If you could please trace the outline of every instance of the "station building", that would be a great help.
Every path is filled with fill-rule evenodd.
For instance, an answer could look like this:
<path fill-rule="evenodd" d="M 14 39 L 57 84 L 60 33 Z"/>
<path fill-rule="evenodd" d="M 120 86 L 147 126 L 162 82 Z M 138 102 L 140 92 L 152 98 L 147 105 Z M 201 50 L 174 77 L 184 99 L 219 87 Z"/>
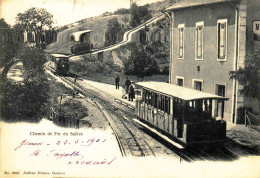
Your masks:
<path fill-rule="evenodd" d="M 260 0 L 180 0 L 165 10 L 165 12 L 171 19 L 170 41 L 171 45 L 169 82 L 175 84 L 213 94 L 215 94 L 230 98 L 229 100 L 221 103 L 214 103 L 214 115 L 217 117 L 221 113 L 222 105 L 224 105 L 225 120 L 234 123 L 239 123 L 238 108 L 243 107 L 252 107 L 254 112 L 259 113 L 258 101 L 241 96 L 238 91 L 242 87 L 234 80 L 230 80 L 229 72 L 245 66 L 245 61 L 246 57 L 260 46 Z"/>

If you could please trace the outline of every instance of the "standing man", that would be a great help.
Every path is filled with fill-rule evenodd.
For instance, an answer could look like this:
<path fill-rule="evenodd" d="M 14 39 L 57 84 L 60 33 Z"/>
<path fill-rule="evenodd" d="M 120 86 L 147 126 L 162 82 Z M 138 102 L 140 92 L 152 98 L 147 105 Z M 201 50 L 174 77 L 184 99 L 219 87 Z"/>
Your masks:
<path fill-rule="evenodd" d="M 130 80 L 129 80 L 127 76 L 126 79 L 125 86 L 126 94 L 128 94 L 129 87 L 131 84 Z"/>
<path fill-rule="evenodd" d="M 133 99 L 135 96 L 134 88 L 132 84 L 132 82 L 129 88 L 129 91 L 128 96 L 129 96 L 128 100 L 131 101 L 133 101 Z"/>
<path fill-rule="evenodd" d="M 119 89 L 119 85 L 120 79 L 117 73 L 115 80 L 116 88 L 117 89 Z"/>

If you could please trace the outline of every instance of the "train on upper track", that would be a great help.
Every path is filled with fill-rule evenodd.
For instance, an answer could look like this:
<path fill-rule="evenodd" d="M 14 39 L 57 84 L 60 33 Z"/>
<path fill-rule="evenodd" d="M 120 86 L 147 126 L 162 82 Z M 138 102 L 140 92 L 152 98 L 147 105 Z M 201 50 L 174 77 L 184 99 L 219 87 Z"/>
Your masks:
<path fill-rule="evenodd" d="M 85 31 L 80 31 L 72 33 L 70 36 L 70 41 L 73 41 L 74 44 L 73 45 L 71 48 L 71 53 L 73 54 L 90 53 L 92 52 L 93 48 L 93 44 L 91 44 L 90 36 L 91 30 L 83 30 Z"/>

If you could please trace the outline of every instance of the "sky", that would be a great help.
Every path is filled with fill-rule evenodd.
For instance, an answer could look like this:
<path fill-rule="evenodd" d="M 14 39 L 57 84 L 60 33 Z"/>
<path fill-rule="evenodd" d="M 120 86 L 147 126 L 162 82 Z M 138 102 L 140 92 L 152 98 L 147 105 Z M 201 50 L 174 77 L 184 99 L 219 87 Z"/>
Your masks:
<path fill-rule="evenodd" d="M 111 12 L 117 9 L 122 8 L 129 8 L 130 4 L 130 0 L 0 0 L 0 17 L 5 19 L 6 22 L 11 25 L 15 25 L 15 18 L 17 14 L 25 11 L 32 7 L 44 8 L 52 14 L 54 15 L 55 23 L 53 26 L 59 26 L 68 24 L 85 18 L 99 15 L 106 11 Z M 163 0 L 136 0 L 138 5 L 143 5 L 147 3 L 151 3 Z"/>

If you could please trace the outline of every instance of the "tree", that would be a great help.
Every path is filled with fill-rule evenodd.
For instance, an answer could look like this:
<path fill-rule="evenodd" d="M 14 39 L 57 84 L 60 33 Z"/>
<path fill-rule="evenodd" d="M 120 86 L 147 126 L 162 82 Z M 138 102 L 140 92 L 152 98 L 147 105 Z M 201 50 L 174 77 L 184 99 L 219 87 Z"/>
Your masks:
<path fill-rule="evenodd" d="M 36 31 L 40 32 L 45 28 L 51 29 L 52 24 L 54 23 L 53 19 L 53 15 L 43 8 L 37 8 L 33 7 L 22 13 L 18 13 L 16 19 L 16 23 L 21 25 L 20 26 L 24 29 L 23 30 L 29 31 L 33 31 L 36 32 Z"/>
<path fill-rule="evenodd" d="M 4 69 L 1 74 L 0 80 L 1 80 L 3 76 L 4 78 L 7 73 L 12 64 L 12 62 L 14 59 L 16 55 L 17 51 L 17 50 L 13 44 L 11 43 L 1 43 L 0 46 L 0 67 L 4 67 Z"/>
<path fill-rule="evenodd" d="M 239 69 L 235 71 L 232 71 L 228 74 L 230 74 L 230 79 L 234 79 L 237 80 L 240 85 L 242 85 L 242 89 L 239 90 L 239 93 L 247 97 L 257 99 L 259 108 L 259 112 L 260 110 L 260 85 L 259 81 L 260 77 L 260 50 L 258 49 L 257 48 L 249 57 L 248 55 L 245 61 L 246 66 L 243 68 L 239 68 Z"/>
<path fill-rule="evenodd" d="M 16 19 L 16 23 L 17 23 L 15 27 L 17 30 L 22 31 L 33 32 L 34 36 L 35 34 L 35 39 L 36 45 L 40 48 L 45 48 L 46 42 L 45 36 L 42 32 L 45 30 L 50 30 L 54 22 L 53 19 L 53 15 L 43 8 L 37 8 L 33 7 L 22 13 L 18 13 Z"/>
<path fill-rule="evenodd" d="M 128 25 L 126 25 L 129 21 L 129 18 L 126 16 L 125 15 L 122 19 L 125 24 L 125 27 Z"/>
<path fill-rule="evenodd" d="M 15 46 L 11 43 L 7 43 L 1 40 L 3 39 L 1 37 L 0 42 L 0 67 L 3 67 L 15 57 L 16 51 Z M 0 36 L 5 35 L 5 34 L 9 35 L 11 34 L 10 25 L 6 23 L 4 19 L 2 17 L 0 20 Z"/>
<path fill-rule="evenodd" d="M 2 97 L 1 96 L 0 107 L 1 115 L 7 120 L 22 120 L 38 122 L 47 112 L 49 104 L 49 86 L 48 81 L 44 72 L 43 64 L 46 62 L 46 58 L 44 52 L 35 47 L 26 45 L 22 47 L 18 53 L 17 57 L 22 61 L 24 70 L 24 79 L 23 83 L 14 83 L 7 80 L 3 81 L 0 86 Z"/>
<path fill-rule="evenodd" d="M 138 7 L 136 3 L 132 3 L 131 7 L 130 8 L 131 18 L 130 25 L 133 27 L 135 27 L 141 24 L 142 23 L 143 23 L 152 17 L 149 10 L 148 9 L 149 5 L 139 6 Z"/>
<path fill-rule="evenodd" d="M 37 48 L 34 46 L 28 44 L 23 46 L 19 49 L 17 57 L 22 61 L 24 70 L 25 80 L 32 80 L 32 78 L 36 77 L 44 76 L 44 65 L 47 61 L 45 53 L 41 50 Z"/>
<path fill-rule="evenodd" d="M 15 24 L 13 27 L 14 31 L 20 32 L 24 32 L 24 26 L 21 24 Z"/>
<path fill-rule="evenodd" d="M 159 68 L 157 62 L 148 55 L 144 48 L 141 44 L 134 44 L 136 43 L 132 44 L 131 43 L 130 48 L 131 54 L 128 59 L 127 58 L 124 62 L 124 73 L 127 75 L 134 75 L 138 77 L 136 78 L 140 78 L 143 80 L 144 77 L 146 76 L 150 76 L 154 74 L 158 74 L 159 72 Z"/>
<path fill-rule="evenodd" d="M 117 18 L 113 18 L 109 20 L 107 26 L 108 27 L 105 35 L 106 39 L 105 37 L 105 46 L 107 46 L 117 43 L 118 39 L 118 37 L 121 33 L 122 31 L 122 27 L 118 22 Z"/>
<path fill-rule="evenodd" d="M 10 29 L 10 25 L 6 23 L 6 22 L 2 17 L 0 20 L 0 29 L 4 29 L 7 28 L 5 29 Z"/>
<path fill-rule="evenodd" d="M 130 14 L 130 10 L 125 8 L 119 8 L 121 9 L 117 9 L 116 12 L 115 10 L 113 14 L 117 15 L 120 14 Z"/>

